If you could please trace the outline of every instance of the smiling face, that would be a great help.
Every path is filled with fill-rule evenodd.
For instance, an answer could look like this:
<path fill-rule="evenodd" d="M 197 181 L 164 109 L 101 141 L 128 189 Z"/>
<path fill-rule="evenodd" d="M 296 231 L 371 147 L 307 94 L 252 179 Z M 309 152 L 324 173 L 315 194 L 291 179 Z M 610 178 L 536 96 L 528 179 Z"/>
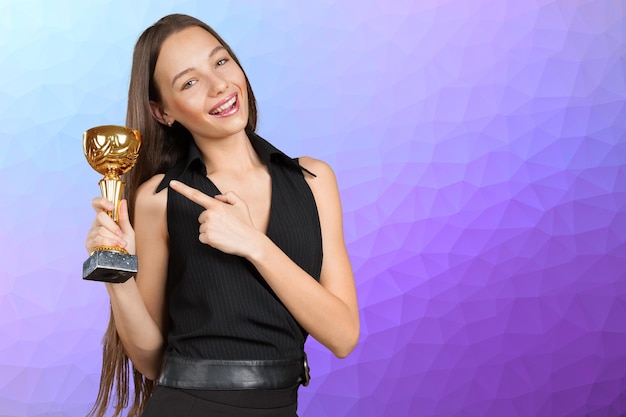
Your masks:
<path fill-rule="evenodd" d="M 154 77 L 161 99 L 159 103 L 151 102 L 151 107 L 156 119 L 165 124 L 175 121 L 187 128 L 196 140 L 223 138 L 244 132 L 248 119 L 248 103 L 246 79 L 243 71 L 226 50 L 212 34 L 199 27 L 192 26 L 170 35 L 163 43 L 155 66 Z"/>

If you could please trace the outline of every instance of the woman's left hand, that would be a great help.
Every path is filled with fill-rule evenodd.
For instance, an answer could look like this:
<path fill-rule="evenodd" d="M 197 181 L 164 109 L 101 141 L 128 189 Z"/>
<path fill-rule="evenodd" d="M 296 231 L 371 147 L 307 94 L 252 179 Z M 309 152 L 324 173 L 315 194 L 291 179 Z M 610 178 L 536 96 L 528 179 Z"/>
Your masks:
<path fill-rule="evenodd" d="M 254 239 L 250 238 L 258 231 L 254 226 L 247 204 L 234 192 L 229 192 L 211 197 L 194 188 L 188 186 L 178 181 L 174 180 L 169 183 L 171 188 L 187 198 L 205 208 L 198 218 L 199 224 L 199 240 L 223 252 L 244 257 L 251 251 L 251 246 Z"/>

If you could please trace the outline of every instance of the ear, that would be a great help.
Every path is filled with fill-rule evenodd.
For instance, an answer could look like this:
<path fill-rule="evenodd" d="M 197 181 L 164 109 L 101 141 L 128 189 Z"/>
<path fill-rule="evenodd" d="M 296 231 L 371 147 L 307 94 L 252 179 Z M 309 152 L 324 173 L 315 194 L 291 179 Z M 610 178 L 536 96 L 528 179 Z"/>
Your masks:
<path fill-rule="evenodd" d="M 170 122 L 167 119 L 167 114 L 164 110 L 162 106 L 158 103 L 154 101 L 150 100 L 149 102 L 152 114 L 155 119 L 160 123 L 164 125 L 169 125 Z"/>

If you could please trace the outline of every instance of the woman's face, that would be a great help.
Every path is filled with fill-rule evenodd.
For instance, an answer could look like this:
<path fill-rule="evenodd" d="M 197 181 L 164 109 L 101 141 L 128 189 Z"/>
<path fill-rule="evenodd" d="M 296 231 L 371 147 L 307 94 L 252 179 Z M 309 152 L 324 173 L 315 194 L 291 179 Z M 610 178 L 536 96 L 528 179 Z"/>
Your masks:
<path fill-rule="evenodd" d="M 196 139 L 211 138 L 223 138 L 244 131 L 248 120 L 248 103 L 246 79 L 242 70 L 216 38 L 204 29 L 194 26 L 173 34 L 164 41 L 156 63 L 154 78 L 161 96 L 161 103 L 151 103 L 154 113 L 161 116 L 163 122 L 177 121 L 187 128 Z"/>

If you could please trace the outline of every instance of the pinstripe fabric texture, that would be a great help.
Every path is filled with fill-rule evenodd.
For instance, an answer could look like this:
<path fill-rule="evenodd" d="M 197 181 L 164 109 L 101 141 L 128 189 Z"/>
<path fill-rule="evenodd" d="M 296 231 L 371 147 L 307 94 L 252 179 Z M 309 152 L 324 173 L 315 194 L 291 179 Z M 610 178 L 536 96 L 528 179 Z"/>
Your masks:
<path fill-rule="evenodd" d="M 212 359 L 287 359 L 300 358 L 307 335 L 276 296 L 256 269 L 244 258 L 227 254 L 198 241 L 198 217 L 203 208 L 168 188 L 167 220 L 170 240 L 170 252 L 168 276 L 168 302 L 172 324 L 168 338 L 167 354 L 175 356 Z M 268 167 L 271 176 L 272 188 L 270 215 L 267 236 L 295 262 L 315 279 L 319 281 L 322 259 L 321 234 L 317 208 L 311 191 L 304 178 L 305 172 L 295 159 L 291 159 L 259 136 L 251 135 L 250 140 L 259 156 Z M 221 193 L 207 176 L 198 148 L 192 143 L 187 161 L 169 171 L 157 190 L 165 188 L 171 179 L 176 179 L 212 196 Z"/>

